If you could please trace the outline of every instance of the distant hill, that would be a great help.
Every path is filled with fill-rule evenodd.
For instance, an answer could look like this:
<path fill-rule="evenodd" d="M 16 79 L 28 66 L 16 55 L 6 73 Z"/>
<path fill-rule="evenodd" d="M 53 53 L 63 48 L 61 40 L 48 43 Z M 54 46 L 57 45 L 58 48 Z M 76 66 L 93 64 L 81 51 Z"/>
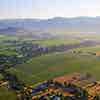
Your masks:
<path fill-rule="evenodd" d="M 69 33 L 67 32 L 72 33 L 77 33 L 75 32 L 82 33 L 100 33 L 100 17 L 80 17 L 68 18 L 58 17 L 54 17 L 56 18 L 46 19 L 18 19 L 0 20 L 0 34 L 15 35 L 23 35 L 27 36 L 26 35 L 30 36 L 34 35 L 33 36 L 37 34 L 43 33 L 43 35 L 47 33 L 49 35 L 50 35 L 49 33 L 59 32 L 60 34 L 60 32 Z"/>
<path fill-rule="evenodd" d="M 54 34 L 52 34 L 44 32 L 40 31 L 42 32 L 38 31 L 37 31 L 30 29 L 23 27 L 25 28 L 13 27 L 7 27 L 9 28 L 4 28 L 0 29 L 0 34 L 2 35 L 15 36 L 25 37 L 29 37 L 30 39 L 30 37 L 34 39 L 52 39 L 57 37 L 59 37 Z"/>

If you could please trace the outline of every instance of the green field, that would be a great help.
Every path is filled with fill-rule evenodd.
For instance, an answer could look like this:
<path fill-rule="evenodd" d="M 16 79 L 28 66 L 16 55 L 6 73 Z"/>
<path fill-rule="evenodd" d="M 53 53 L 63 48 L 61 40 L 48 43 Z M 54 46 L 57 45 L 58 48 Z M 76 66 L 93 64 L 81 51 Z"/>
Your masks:
<path fill-rule="evenodd" d="M 100 50 L 100 46 L 95 46 L 97 47 L 89 47 L 79 48 L 64 52 L 60 53 L 46 54 L 39 57 L 36 57 L 31 59 L 25 63 L 23 64 L 18 65 L 14 68 L 11 68 L 9 69 L 10 73 L 16 74 L 20 80 L 25 82 L 28 85 L 37 83 L 37 82 L 49 79 L 51 79 L 58 76 L 75 72 L 81 72 L 86 73 L 88 72 L 92 74 L 98 79 L 100 79 L 99 76 L 99 71 L 100 59 L 97 57 L 93 55 L 88 54 L 84 56 L 84 55 L 77 54 L 73 54 L 72 52 L 73 50 L 77 51 L 88 52 L 95 52 Z M 54 45 L 69 44 L 76 44 L 80 43 L 80 39 L 74 39 L 70 38 L 68 39 L 61 39 L 45 40 L 33 41 L 33 43 L 37 43 L 41 45 L 42 46 L 50 46 Z M 7 52 L 11 53 L 11 52 L 7 51 L 2 51 L 1 53 L 3 52 L 7 54 L 8 54 Z M 3 41 L 5 39 L 4 37 Z M 7 38 L 8 40 L 10 39 L 8 38 Z"/>
<path fill-rule="evenodd" d="M 28 86 L 35 84 L 42 81 L 52 79 L 59 76 L 67 74 L 70 74 L 74 72 L 86 73 L 90 73 L 92 75 L 98 80 L 100 80 L 99 74 L 100 66 L 100 58 L 95 55 L 90 54 L 93 53 L 95 53 L 100 51 L 100 47 L 99 45 L 92 47 L 87 47 L 77 48 L 71 49 L 65 52 L 56 52 L 47 54 L 43 54 L 43 55 L 37 57 L 33 57 L 25 62 L 21 64 L 19 64 L 15 67 L 10 66 L 12 67 L 6 70 L 11 73 L 16 75 L 19 80 L 23 82 Z M 44 40 L 38 40 L 34 41 L 33 39 L 32 43 L 37 43 L 41 46 L 45 47 L 58 45 L 67 44 L 78 44 L 82 41 L 79 39 L 74 39 L 71 38 L 67 39 L 62 39 Z M 9 55 L 19 55 L 15 50 L 16 46 L 14 46 L 8 43 L 4 43 L 3 41 L 8 40 L 12 40 L 13 38 L 0 37 L 0 54 Z M 16 98 L 16 96 L 14 92 L 12 91 L 8 92 L 8 89 L 5 87 L 0 87 L 0 100 L 15 100 Z M 0 79 L 2 79 L 2 75 L 0 75 Z M 74 50 L 77 53 L 73 53 Z M 25 40 L 23 41 L 28 41 L 29 40 Z M 6 98 L 9 96 L 9 99 Z M 16 40 L 16 39 L 17 38 L 13 39 Z M 20 40 L 22 41 L 24 40 Z M 88 53 L 89 52 L 91 53 Z"/>
<path fill-rule="evenodd" d="M 74 54 L 73 55 L 72 50 L 69 51 L 61 53 L 56 53 L 52 54 L 44 55 L 40 57 L 33 58 L 25 63 L 20 65 L 16 66 L 16 68 L 12 68 L 8 70 L 12 73 L 16 73 L 16 74 L 19 78 L 20 80 L 24 79 L 22 80 L 28 85 L 36 83 L 43 80 L 51 79 L 58 76 L 71 73 L 75 72 L 90 73 L 95 77 L 97 78 L 95 79 L 100 79 L 99 75 L 100 63 L 100 59 L 94 55 L 87 54 L 87 55 Z M 89 48 L 81 48 L 80 50 L 83 52 L 88 52 L 88 51 L 92 52 L 100 49 L 100 47 L 93 47 Z M 78 50 L 80 49 L 75 49 Z M 95 48 L 97 49 L 94 49 Z"/>
<path fill-rule="evenodd" d="M 78 39 L 74 39 L 71 38 L 67 39 L 57 39 L 47 40 L 43 40 L 33 41 L 33 43 L 37 43 L 40 44 L 40 45 L 45 47 L 46 46 L 52 46 L 66 44 L 75 44 L 80 43 L 80 40 Z"/>
<path fill-rule="evenodd" d="M 5 87 L 0 87 L 0 100 L 16 100 L 17 99 L 16 94 L 12 91 L 9 90 Z"/>

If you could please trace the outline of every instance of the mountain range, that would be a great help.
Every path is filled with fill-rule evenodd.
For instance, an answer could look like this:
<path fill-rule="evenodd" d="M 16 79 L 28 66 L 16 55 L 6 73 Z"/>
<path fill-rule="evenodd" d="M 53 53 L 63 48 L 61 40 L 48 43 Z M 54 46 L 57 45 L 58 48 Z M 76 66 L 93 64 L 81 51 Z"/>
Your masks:
<path fill-rule="evenodd" d="M 0 20 L 0 34 L 11 35 L 30 36 L 34 36 L 38 34 L 43 34 L 43 36 L 47 35 L 47 36 L 51 34 L 49 33 L 53 33 L 52 35 L 56 36 L 53 34 L 56 33 L 100 33 L 100 17 L 78 17 L 68 18 L 58 17 L 54 17 L 56 18 L 46 19 L 8 19 Z"/>

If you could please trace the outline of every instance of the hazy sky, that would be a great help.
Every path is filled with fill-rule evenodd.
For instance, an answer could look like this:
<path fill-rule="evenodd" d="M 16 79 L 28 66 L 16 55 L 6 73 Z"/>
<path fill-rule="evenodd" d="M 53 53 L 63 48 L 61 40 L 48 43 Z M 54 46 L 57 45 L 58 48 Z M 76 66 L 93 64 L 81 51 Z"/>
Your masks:
<path fill-rule="evenodd" d="M 67 17 L 82 16 L 100 16 L 100 0 L 0 0 L 0 18 L 20 18 L 18 17 L 25 18 L 46 18 L 59 16 L 63 17 Z"/>

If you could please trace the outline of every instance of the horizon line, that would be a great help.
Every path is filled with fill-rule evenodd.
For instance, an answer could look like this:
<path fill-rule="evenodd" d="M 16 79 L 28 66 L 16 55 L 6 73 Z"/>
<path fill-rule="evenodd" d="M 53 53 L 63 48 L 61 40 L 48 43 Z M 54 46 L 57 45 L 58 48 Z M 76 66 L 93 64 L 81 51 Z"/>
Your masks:
<path fill-rule="evenodd" d="M 61 16 L 55 16 L 53 17 L 22 17 L 10 18 L 0 18 L 0 20 L 10 20 L 23 19 L 33 19 L 42 20 L 46 20 L 56 18 L 64 18 L 68 19 L 73 18 L 85 18 L 86 17 L 91 18 L 95 18 L 100 17 L 100 16 L 73 16 L 69 17 Z"/>

